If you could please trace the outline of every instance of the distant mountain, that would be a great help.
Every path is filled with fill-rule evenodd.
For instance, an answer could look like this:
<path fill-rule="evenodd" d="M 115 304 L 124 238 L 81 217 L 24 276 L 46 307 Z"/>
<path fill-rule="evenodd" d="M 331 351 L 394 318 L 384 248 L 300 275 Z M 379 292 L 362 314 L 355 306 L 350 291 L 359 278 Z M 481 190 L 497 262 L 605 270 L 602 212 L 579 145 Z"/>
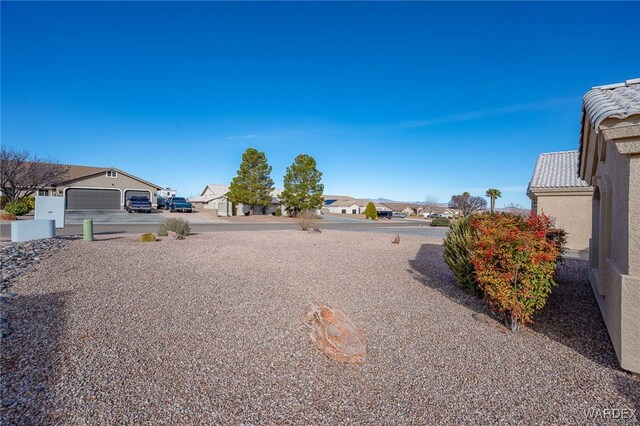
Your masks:
<path fill-rule="evenodd" d="M 373 199 L 374 202 L 385 203 L 396 203 L 397 201 L 392 200 L 384 198 L 376 198 L 378 199 Z"/>

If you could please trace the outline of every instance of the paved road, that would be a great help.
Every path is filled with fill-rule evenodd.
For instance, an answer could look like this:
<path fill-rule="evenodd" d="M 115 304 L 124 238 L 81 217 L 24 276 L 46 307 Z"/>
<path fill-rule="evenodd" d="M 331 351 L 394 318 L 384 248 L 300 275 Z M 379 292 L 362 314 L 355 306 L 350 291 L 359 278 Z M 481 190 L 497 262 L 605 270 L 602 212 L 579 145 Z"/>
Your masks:
<path fill-rule="evenodd" d="M 194 224 L 218 222 L 220 219 L 215 218 L 205 213 L 173 213 L 163 210 L 154 210 L 150 213 L 128 213 L 125 211 L 103 210 L 67 210 L 65 213 L 65 224 L 73 225 L 76 224 L 82 224 L 84 219 L 92 219 L 95 224 L 132 224 L 136 225 L 147 224 L 158 224 L 168 218 L 175 217 L 180 217 L 185 219 Z"/>
<path fill-rule="evenodd" d="M 421 224 L 415 221 L 394 220 L 386 222 L 356 221 L 335 221 L 323 219 L 321 225 L 321 229 L 341 230 L 352 232 L 369 232 L 406 235 L 412 235 L 429 237 L 444 238 L 447 228 L 436 228 Z M 192 224 L 191 228 L 193 233 L 208 232 L 251 231 L 257 232 L 276 231 L 286 229 L 298 229 L 294 223 L 231 223 L 223 221 L 216 222 Z M 157 223 L 132 223 L 128 224 L 94 224 L 94 233 L 99 234 L 124 233 L 134 233 L 157 232 Z M 59 236 L 82 235 L 82 224 L 72 224 L 56 231 Z M 0 224 L 0 237 L 5 240 L 10 239 L 10 225 L 7 221 Z"/>

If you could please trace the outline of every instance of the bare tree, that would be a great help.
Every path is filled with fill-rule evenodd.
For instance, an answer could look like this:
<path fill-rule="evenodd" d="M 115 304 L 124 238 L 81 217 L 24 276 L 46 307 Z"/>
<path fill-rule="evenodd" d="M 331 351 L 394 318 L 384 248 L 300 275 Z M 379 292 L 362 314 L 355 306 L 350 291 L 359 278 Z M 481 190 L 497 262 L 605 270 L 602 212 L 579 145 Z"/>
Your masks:
<path fill-rule="evenodd" d="M 478 196 L 472 196 L 467 192 L 462 193 L 464 194 L 458 195 L 454 195 L 449 202 L 449 208 L 457 209 L 461 211 L 464 217 L 467 217 L 473 213 L 481 210 L 485 209 L 487 205 L 487 201 L 483 198 Z"/>
<path fill-rule="evenodd" d="M 434 212 L 435 208 L 439 206 L 440 202 L 440 200 L 438 197 L 428 194 L 424 196 L 424 202 L 425 208 L 424 210 L 430 214 Z"/>
<path fill-rule="evenodd" d="M 59 183 L 65 171 L 58 163 L 50 161 L 45 161 L 34 155 L 27 150 L 19 150 L 4 146 L 0 147 L 0 190 L 12 201 L 35 193 L 38 189 Z"/>

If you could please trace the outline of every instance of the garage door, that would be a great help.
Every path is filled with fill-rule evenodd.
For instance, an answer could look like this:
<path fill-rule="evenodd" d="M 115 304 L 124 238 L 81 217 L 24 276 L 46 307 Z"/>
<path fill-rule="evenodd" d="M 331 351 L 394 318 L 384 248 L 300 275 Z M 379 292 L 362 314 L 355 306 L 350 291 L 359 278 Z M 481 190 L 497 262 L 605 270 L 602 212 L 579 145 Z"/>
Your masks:
<path fill-rule="evenodd" d="M 73 210 L 119 210 L 121 206 L 120 201 L 120 196 L 121 192 L 119 190 L 97 189 L 68 189 L 66 192 L 66 208 Z"/>
<path fill-rule="evenodd" d="M 149 191 L 141 190 L 128 190 L 126 191 L 125 192 L 125 202 L 130 197 L 135 195 L 136 196 L 144 196 L 150 199 L 150 193 Z"/>

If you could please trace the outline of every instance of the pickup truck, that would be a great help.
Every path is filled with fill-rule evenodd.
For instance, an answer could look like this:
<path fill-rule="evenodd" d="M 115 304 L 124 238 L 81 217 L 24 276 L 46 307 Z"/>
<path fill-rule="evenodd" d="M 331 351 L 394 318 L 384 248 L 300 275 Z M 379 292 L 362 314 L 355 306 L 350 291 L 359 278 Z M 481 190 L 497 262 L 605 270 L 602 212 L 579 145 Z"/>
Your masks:
<path fill-rule="evenodd" d="M 135 211 L 138 212 L 145 212 L 150 213 L 152 209 L 152 204 L 148 197 L 142 196 L 131 196 L 126 203 L 126 208 L 127 212 L 131 213 Z"/>
<path fill-rule="evenodd" d="M 172 197 L 168 203 L 168 208 L 171 212 L 175 212 L 179 211 L 191 213 L 192 211 L 192 204 L 182 197 Z"/>

